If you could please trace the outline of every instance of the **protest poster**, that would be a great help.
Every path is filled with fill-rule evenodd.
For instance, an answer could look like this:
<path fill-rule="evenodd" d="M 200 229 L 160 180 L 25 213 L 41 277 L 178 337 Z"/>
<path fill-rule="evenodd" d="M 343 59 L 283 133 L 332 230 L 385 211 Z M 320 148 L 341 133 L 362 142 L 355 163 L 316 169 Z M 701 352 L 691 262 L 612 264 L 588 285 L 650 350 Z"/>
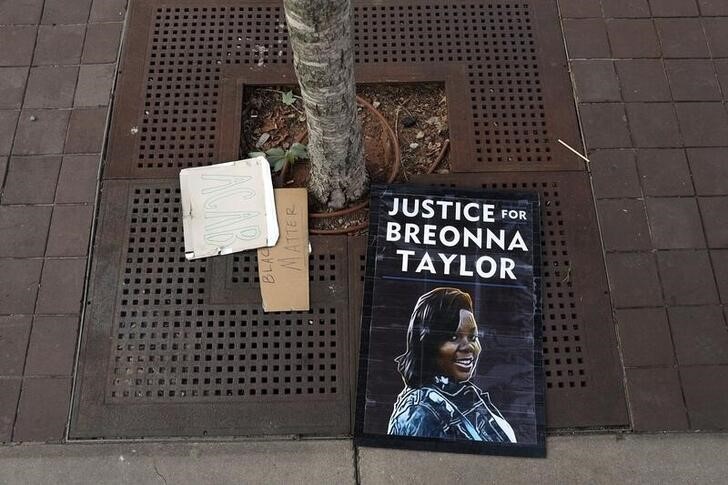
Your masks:
<path fill-rule="evenodd" d="M 394 185 L 372 187 L 354 442 L 361 445 L 520 456 L 545 456 L 545 425 L 540 298 L 540 210 L 538 194 L 521 192 L 492 192 L 420 186 Z"/>

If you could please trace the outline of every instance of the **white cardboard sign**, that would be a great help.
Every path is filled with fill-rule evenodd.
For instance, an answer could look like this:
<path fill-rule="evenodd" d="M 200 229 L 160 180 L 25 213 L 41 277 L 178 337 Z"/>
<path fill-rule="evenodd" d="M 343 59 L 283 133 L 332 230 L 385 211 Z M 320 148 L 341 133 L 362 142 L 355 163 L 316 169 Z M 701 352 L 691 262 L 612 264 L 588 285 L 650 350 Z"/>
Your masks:
<path fill-rule="evenodd" d="M 180 178 L 185 250 L 185 255 L 188 260 L 232 253 L 256 248 L 273 246 L 277 242 L 279 234 L 269 162 L 263 157 L 255 158 L 181 170 Z"/>

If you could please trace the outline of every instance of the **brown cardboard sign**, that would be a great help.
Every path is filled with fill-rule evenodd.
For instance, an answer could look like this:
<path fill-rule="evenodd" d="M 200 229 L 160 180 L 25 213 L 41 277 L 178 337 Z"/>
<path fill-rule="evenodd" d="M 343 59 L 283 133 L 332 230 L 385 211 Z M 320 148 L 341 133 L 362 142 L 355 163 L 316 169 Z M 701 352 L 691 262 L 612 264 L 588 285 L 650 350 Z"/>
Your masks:
<path fill-rule="evenodd" d="M 259 248 L 257 253 L 260 285 L 263 303 L 263 307 L 266 312 L 279 311 L 309 310 L 309 254 L 307 190 L 303 188 L 292 188 L 290 189 L 275 189 L 275 202 L 280 235 L 276 245 L 269 248 Z"/>

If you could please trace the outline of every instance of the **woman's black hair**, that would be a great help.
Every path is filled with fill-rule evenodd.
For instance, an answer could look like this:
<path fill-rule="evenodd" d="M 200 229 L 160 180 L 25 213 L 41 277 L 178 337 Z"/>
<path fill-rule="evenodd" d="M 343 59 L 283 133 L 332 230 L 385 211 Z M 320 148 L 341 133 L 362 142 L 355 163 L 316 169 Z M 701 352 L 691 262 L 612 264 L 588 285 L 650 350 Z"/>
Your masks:
<path fill-rule="evenodd" d="M 440 287 L 423 294 L 418 300 L 411 315 L 407 333 L 407 349 L 405 353 L 396 358 L 397 368 L 407 386 L 412 387 L 419 387 L 431 381 L 436 374 L 435 353 L 443 341 L 447 340 L 457 328 L 460 318 L 459 314 L 461 310 L 473 311 L 472 301 L 469 294 L 454 288 Z"/>

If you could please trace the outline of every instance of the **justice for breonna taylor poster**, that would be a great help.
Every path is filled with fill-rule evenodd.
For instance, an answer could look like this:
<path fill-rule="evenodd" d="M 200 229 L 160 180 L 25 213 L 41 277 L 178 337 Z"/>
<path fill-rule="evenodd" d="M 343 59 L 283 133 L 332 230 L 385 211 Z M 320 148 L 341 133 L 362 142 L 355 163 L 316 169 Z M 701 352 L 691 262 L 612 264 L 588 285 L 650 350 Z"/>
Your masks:
<path fill-rule="evenodd" d="M 400 185 L 372 187 L 355 431 L 355 442 L 360 445 L 521 456 L 545 456 L 543 375 L 539 289 L 540 237 L 538 194 L 515 192 L 489 192 Z"/>

